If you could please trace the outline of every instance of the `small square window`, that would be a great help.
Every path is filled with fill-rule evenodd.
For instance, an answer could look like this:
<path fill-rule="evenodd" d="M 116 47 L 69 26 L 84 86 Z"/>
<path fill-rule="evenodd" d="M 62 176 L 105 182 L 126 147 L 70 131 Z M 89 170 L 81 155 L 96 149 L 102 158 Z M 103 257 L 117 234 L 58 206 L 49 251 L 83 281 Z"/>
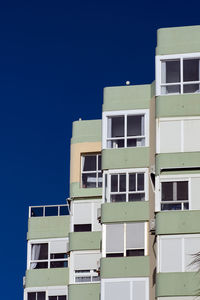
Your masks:
<path fill-rule="evenodd" d="M 102 180 L 101 161 L 101 156 L 100 154 L 97 154 L 93 155 L 82 155 L 81 160 L 82 158 L 82 163 L 81 180 L 81 184 L 82 188 L 101 188 L 102 186 Z"/>

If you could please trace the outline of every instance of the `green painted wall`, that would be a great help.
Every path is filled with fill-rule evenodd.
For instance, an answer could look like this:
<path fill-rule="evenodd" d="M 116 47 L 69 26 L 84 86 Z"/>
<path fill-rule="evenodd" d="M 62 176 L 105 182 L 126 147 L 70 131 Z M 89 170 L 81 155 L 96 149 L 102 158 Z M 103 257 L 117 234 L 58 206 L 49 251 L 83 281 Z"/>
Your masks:
<path fill-rule="evenodd" d="M 76 197 L 95 197 L 102 196 L 102 188 L 81 188 L 80 186 L 80 182 L 74 182 L 70 184 L 70 196 L 71 198 Z"/>
<path fill-rule="evenodd" d="M 70 216 L 53 216 L 49 217 L 33 217 L 28 219 L 28 229 L 27 238 L 28 240 L 32 239 L 53 238 L 67 237 L 69 233 L 70 229 Z"/>
<path fill-rule="evenodd" d="M 100 300 L 100 284 L 94 283 L 90 283 L 92 284 L 73 284 L 69 285 L 68 289 L 69 293 L 69 300 Z"/>
<path fill-rule="evenodd" d="M 104 149 L 102 152 L 102 169 L 104 170 L 108 169 L 127 168 L 148 167 L 149 165 L 149 147 L 137 147 L 133 148 L 128 148 L 108 149 Z"/>
<path fill-rule="evenodd" d="M 102 204 L 101 209 L 101 222 L 104 223 L 121 222 L 125 221 L 129 222 L 140 221 L 144 221 L 149 220 L 149 202 L 147 201 L 142 201 L 140 202 L 116 203 L 108 203 Z"/>
<path fill-rule="evenodd" d="M 150 101 L 152 93 L 152 90 L 151 85 L 133 85 L 129 86 L 124 86 L 108 87 L 104 88 L 104 98 L 103 111 L 127 110 L 142 109 L 148 109 L 150 105 Z"/>
<path fill-rule="evenodd" d="M 156 154 L 156 175 L 159 175 L 161 169 L 180 168 L 200 167 L 200 152 L 181 152 L 179 153 L 168 153 Z"/>
<path fill-rule="evenodd" d="M 92 142 L 97 142 L 101 141 L 101 134 L 102 130 L 101 126 L 101 120 L 89 120 L 85 121 L 81 120 L 82 121 L 77 121 L 73 122 L 72 137 L 71 141 L 72 145 L 73 143 Z"/>
<path fill-rule="evenodd" d="M 192 116 L 199 116 L 200 114 L 200 95 L 198 94 L 184 94 L 180 95 L 168 95 L 160 96 L 156 97 L 156 118 L 167 117 L 171 117 Z"/>
<path fill-rule="evenodd" d="M 124 257 L 106 258 L 102 258 L 101 261 L 101 278 L 116 278 L 137 277 L 145 277 L 150 276 L 149 257 L 150 256 L 142 256 L 138 257 Z"/>
<path fill-rule="evenodd" d="M 171 296 L 189 296 L 196 295 L 197 291 L 198 289 L 199 291 L 200 283 L 200 274 L 198 273 L 188 272 L 185 272 L 181 273 L 159 273 L 157 274 L 156 283 L 156 296 L 158 297 Z"/>
<path fill-rule="evenodd" d="M 43 269 L 27 270 L 26 273 L 26 288 L 29 287 L 36 287 L 53 286 L 57 286 L 68 285 L 69 283 L 69 269 L 67 268 L 54 268 L 52 269 Z"/>
<path fill-rule="evenodd" d="M 195 211 L 176 211 L 164 212 L 160 212 L 156 214 L 156 234 L 160 235 L 167 234 L 185 234 L 196 233 L 200 233 L 200 212 L 199 210 Z"/>
<path fill-rule="evenodd" d="M 98 250 L 100 249 L 101 237 L 101 232 L 71 232 L 69 235 L 69 243 L 70 251 L 73 250 Z"/>
<path fill-rule="evenodd" d="M 157 42 L 156 55 L 165 55 L 170 54 L 185 53 L 189 53 L 200 52 L 200 26 L 188 26 L 184 27 L 164 28 L 158 30 L 157 33 Z"/>

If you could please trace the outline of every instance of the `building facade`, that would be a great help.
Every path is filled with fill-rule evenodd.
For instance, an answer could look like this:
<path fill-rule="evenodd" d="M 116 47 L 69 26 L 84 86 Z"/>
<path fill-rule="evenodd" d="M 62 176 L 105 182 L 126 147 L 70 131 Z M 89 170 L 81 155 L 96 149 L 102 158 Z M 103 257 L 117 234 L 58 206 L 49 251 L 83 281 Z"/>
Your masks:
<path fill-rule="evenodd" d="M 197 272 L 198 266 L 193 264 L 194 254 L 200 251 L 200 26 L 181 27 L 160 29 L 157 33 L 156 66 L 156 79 L 152 84 L 133 86 L 108 87 L 104 89 L 102 120 L 78 121 L 74 122 L 71 142 L 70 195 L 66 205 L 30 207 L 29 212 L 27 243 L 27 268 L 24 280 L 24 300 L 190 300 L 194 300 L 200 288 L 200 276 Z"/>

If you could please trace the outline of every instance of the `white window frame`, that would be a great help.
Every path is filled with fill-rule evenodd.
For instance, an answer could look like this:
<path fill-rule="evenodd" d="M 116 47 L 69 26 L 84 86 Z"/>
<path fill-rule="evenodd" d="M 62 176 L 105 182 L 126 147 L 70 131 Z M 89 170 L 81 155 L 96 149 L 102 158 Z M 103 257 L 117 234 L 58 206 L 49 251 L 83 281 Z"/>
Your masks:
<path fill-rule="evenodd" d="M 124 192 L 113 192 L 113 194 L 126 194 L 126 202 L 130 202 L 128 200 L 128 195 L 131 194 L 142 193 L 144 192 L 145 196 L 145 200 L 143 201 L 147 201 L 149 196 L 148 189 L 149 191 L 148 178 L 148 169 L 146 168 L 136 168 L 132 169 L 117 169 L 105 171 L 103 173 L 103 203 L 108 202 L 108 203 L 112 203 L 112 201 L 110 201 L 111 189 L 111 175 L 115 175 L 126 174 L 126 191 Z M 133 174 L 134 173 L 144 173 L 144 191 L 136 191 L 137 192 L 131 191 L 129 193 L 129 182 L 128 177 L 129 179 L 129 174 Z M 106 179 L 107 181 L 107 188 L 106 185 Z M 133 202 L 135 201 L 130 201 Z M 107 202 L 106 200 L 107 198 Z"/>
<path fill-rule="evenodd" d="M 167 117 L 165 118 L 156 119 L 156 133 L 157 131 L 156 138 L 156 151 L 157 153 L 161 153 L 160 148 L 161 142 L 160 138 L 161 136 L 161 132 L 160 123 L 162 123 L 162 121 L 169 121 L 167 122 L 179 121 L 181 126 L 181 133 L 180 131 L 181 139 L 180 152 L 185 152 L 184 145 L 184 122 L 187 121 L 200 120 L 200 117 L 196 116 L 198 117 L 175 117 L 171 118 Z M 195 152 L 197 151 L 193 151 L 191 152 Z M 172 152 L 167 152 L 170 153 Z M 163 151 L 162 153 L 164 153 Z"/>
<path fill-rule="evenodd" d="M 186 238 L 190 238 L 199 237 L 200 239 L 200 234 L 183 234 L 181 235 L 163 235 L 165 236 L 159 235 L 157 237 L 157 254 L 158 252 L 157 259 L 157 273 L 160 273 L 161 271 L 161 264 L 162 260 L 161 249 L 161 240 L 164 239 L 173 239 L 180 238 L 181 240 L 181 272 L 194 272 L 189 270 L 187 270 L 187 265 L 185 269 L 185 258 L 184 245 L 184 241 Z M 163 272 L 161 273 L 165 273 L 167 272 Z"/>
<path fill-rule="evenodd" d="M 56 239 L 48 239 L 34 240 L 30 240 L 28 241 L 27 252 L 27 268 L 28 270 L 32 270 L 31 267 L 31 263 L 47 262 L 48 263 L 48 267 L 45 269 L 49 269 L 50 268 L 50 264 L 51 262 L 62 261 L 67 261 L 68 265 L 67 269 L 69 266 L 69 257 L 60 259 L 52 259 L 50 258 L 50 254 L 51 254 L 49 250 L 50 248 L 50 243 L 53 242 L 66 241 L 68 248 L 69 240 L 68 238 L 58 238 Z M 44 244 L 42 243 L 48 244 L 48 258 L 43 260 L 32 260 L 31 257 L 32 254 L 31 249 L 33 244 Z M 39 270 L 38 268 L 37 270 Z"/>
<path fill-rule="evenodd" d="M 77 284 L 91 283 L 95 283 L 100 282 L 100 276 L 96 271 L 92 270 L 78 270 L 80 271 L 75 270 L 74 273 L 74 283 Z M 88 278 L 88 280 L 83 282 L 79 281 L 76 280 L 80 277 L 84 278 L 82 277 Z M 94 280 L 93 278 L 98 278 L 98 280 Z"/>
<path fill-rule="evenodd" d="M 189 208 L 185 210 L 181 209 L 182 210 L 175 210 L 176 212 L 181 211 L 186 211 L 191 210 L 191 179 L 192 177 L 196 177 L 196 174 L 178 174 L 174 175 L 172 174 L 170 175 L 164 175 L 156 176 L 156 181 L 155 188 L 156 186 L 155 199 L 155 211 L 163 211 L 167 212 L 168 210 L 161 210 L 162 196 L 162 182 L 170 182 L 187 181 L 188 183 L 188 200 Z M 176 204 L 177 202 L 182 203 L 182 201 L 174 201 Z M 173 210 L 169 210 L 169 213 L 171 211 L 175 211 Z M 163 203 L 165 204 L 164 200 Z M 173 203 L 172 200 L 171 203 Z"/>
<path fill-rule="evenodd" d="M 102 174 L 102 170 L 100 169 L 99 171 L 98 166 L 99 168 L 98 163 L 99 165 L 98 160 L 99 156 L 101 156 L 101 153 L 81 153 L 81 188 L 87 189 L 94 188 L 98 188 L 99 178 L 101 182 L 102 181 L 102 177 L 99 177 L 99 174 Z M 96 170 L 92 171 L 83 171 L 83 161 L 84 157 L 88 157 L 90 156 L 96 156 Z M 83 187 L 82 176 L 84 174 L 92 174 L 90 175 L 95 174 L 96 176 L 96 178 L 94 178 L 96 181 L 96 187 Z"/>
<path fill-rule="evenodd" d="M 45 300 L 46 300 L 50 299 L 47 297 L 52 296 L 66 296 L 66 299 L 68 300 L 68 287 L 66 286 L 50 286 L 48 287 L 37 287 L 25 288 L 24 291 L 24 300 L 28 300 L 28 293 L 33 292 L 45 292 Z"/>
<path fill-rule="evenodd" d="M 78 203 L 82 204 L 84 203 L 89 204 L 87 203 L 91 204 L 91 221 L 92 219 L 91 228 L 91 232 L 98 231 L 102 230 L 101 229 L 97 227 L 101 227 L 99 221 L 95 215 L 97 215 L 97 212 L 95 210 L 95 204 L 100 204 L 101 206 L 101 199 L 97 200 L 80 200 L 72 201 L 70 211 L 71 212 L 70 217 L 70 231 L 73 232 L 74 232 L 74 225 L 76 225 L 76 223 L 74 223 L 74 203 L 78 204 Z M 88 224 L 90 224 L 89 222 Z"/>
<path fill-rule="evenodd" d="M 138 299 L 134 299 L 132 294 L 133 286 L 133 282 L 144 281 L 145 283 L 145 299 L 143 300 L 149 300 L 149 278 L 145 277 L 140 277 L 136 278 L 119 278 L 105 279 L 101 279 L 101 300 L 105 300 L 105 283 L 111 282 L 112 283 L 126 282 L 130 282 L 130 299 L 128 300 L 132 300 L 132 299 L 136 300 Z M 112 300 L 114 299 L 109 299 Z"/>
<path fill-rule="evenodd" d="M 100 250 L 89 250 L 87 251 L 71 251 L 70 256 L 69 274 L 70 275 L 69 278 L 70 284 L 86 284 L 91 283 L 91 284 L 100 282 L 100 278 L 99 279 L 98 281 L 94 281 L 92 280 L 92 276 L 96 276 L 98 275 L 97 270 L 92 270 L 86 269 L 90 272 L 82 272 L 76 273 L 75 266 L 75 257 L 76 255 L 85 254 L 99 254 L 99 255 L 101 254 Z M 76 281 L 76 277 L 80 277 L 81 276 L 85 277 L 83 276 L 89 277 L 90 275 L 90 281 L 84 282 L 78 282 Z M 97 263 L 97 267 L 100 268 L 100 259 Z M 98 276 L 100 277 L 100 275 Z"/>
<path fill-rule="evenodd" d="M 124 147 L 118 149 L 128 148 L 132 148 L 149 147 L 149 111 L 148 109 L 138 110 L 131 110 L 113 111 L 103 112 L 102 117 L 103 122 L 102 123 L 102 149 L 116 149 L 107 147 L 107 141 L 110 140 L 124 139 Z M 127 116 L 134 116 L 140 115 L 144 115 L 144 136 L 138 136 L 128 137 L 128 139 L 135 138 L 135 139 L 144 138 L 145 142 L 145 146 L 127 147 Z M 107 137 L 108 127 L 108 118 L 111 117 L 116 117 L 118 116 L 124 116 L 125 118 L 125 125 L 124 127 L 125 133 L 124 137 L 120 138 L 111 138 Z"/>
<path fill-rule="evenodd" d="M 144 256 L 147 256 L 148 254 L 148 222 L 123 222 L 119 223 L 108 223 L 111 224 L 123 224 L 124 226 L 124 239 L 123 252 L 123 256 L 120 257 L 130 257 L 130 256 L 126 256 L 126 252 L 128 249 L 126 247 L 126 224 L 129 223 L 144 223 Z M 106 224 L 103 224 L 102 227 L 102 257 L 105 258 L 106 256 Z M 133 257 L 138 257 L 136 256 L 131 256 Z M 118 252 L 113 252 L 116 253 Z M 138 247 L 137 249 L 139 249 Z M 143 249 L 142 247 L 141 249 Z"/>
<path fill-rule="evenodd" d="M 192 84 L 199 84 L 200 86 L 200 81 L 197 81 L 183 82 L 183 60 L 186 59 L 200 59 L 200 53 L 196 52 L 198 53 L 177 54 L 169 55 L 160 55 L 156 56 L 156 96 L 161 96 L 159 95 L 166 96 L 167 96 L 179 94 L 183 94 L 183 90 L 183 85 Z M 161 63 L 162 61 L 173 60 L 177 60 L 179 59 L 180 61 L 180 82 L 174 83 L 162 84 L 161 81 Z M 171 86 L 174 85 L 179 85 L 180 87 L 180 93 L 176 93 L 164 94 L 161 93 L 161 86 Z M 185 94 L 191 94 L 189 93 L 184 93 Z"/>

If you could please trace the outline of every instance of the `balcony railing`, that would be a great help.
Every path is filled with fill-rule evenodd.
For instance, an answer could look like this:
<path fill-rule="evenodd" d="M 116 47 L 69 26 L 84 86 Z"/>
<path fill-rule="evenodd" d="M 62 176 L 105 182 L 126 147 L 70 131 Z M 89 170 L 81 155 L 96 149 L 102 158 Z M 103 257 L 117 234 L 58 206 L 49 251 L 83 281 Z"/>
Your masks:
<path fill-rule="evenodd" d="M 59 216 L 70 215 L 69 205 L 48 205 L 44 206 L 30 206 L 29 209 L 29 218 L 36 217 L 42 217 L 55 216 Z"/>

